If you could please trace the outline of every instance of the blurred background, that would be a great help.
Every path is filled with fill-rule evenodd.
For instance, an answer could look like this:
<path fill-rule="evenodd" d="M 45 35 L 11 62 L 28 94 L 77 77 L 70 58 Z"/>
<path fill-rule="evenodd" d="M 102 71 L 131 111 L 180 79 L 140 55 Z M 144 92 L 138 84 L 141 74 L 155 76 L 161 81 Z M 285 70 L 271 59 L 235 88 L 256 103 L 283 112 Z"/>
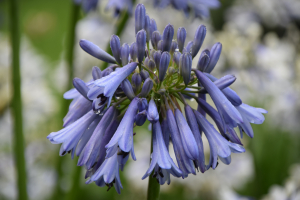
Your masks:
<path fill-rule="evenodd" d="M 191 175 L 185 180 L 172 178 L 171 185 L 165 185 L 161 187 L 160 199 L 211 200 L 259 199 L 270 200 L 295 200 L 300 198 L 300 133 L 300 4 L 300 0 L 221 0 L 221 7 L 211 11 L 211 17 L 206 19 L 187 18 L 182 12 L 169 8 L 162 10 L 153 8 L 152 1 L 140 0 L 144 4 L 150 17 L 156 20 L 160 33 L 169 22 L 176 30 L 183 25 L 187 31 L 187 41 L 192 40 L 197 27 L 201 24 L 207 25 L 207 35 L 202 48 L 209 48 L 216 42 L 220 42 L 224 45 L 221 57 L 213 73 L 217 77 L 227 74 L 235 74 L 237 79 L 232 87 L 241 97 L 245 103 L 268 110 L 265 123 L 261 125 L 252 125 L 255 134 L 253 140 L 246 136 L 242 140 L 247 151 L 243 154 L 235 154 L 229 167 L 221 163 L 217 168 L 195 176 Z M 151 136 L 146 125 L 136 130 L 135 142 L 136 162 L 130 160 L 121 174 L 121 180 L 124 188 L 119 196 L 113 188 L 107 192 L 105 188 L 99 188 L 95 184 L 85 185 L 84 174 L 76 164 L 77 159 L 71 160 L 70 155 L 59 157 L 59 145 L 53 145 L 45 138 L 50 132 L 61 130 L 64 107 L 68 102 L 61 97 L 67 86 L 67 70 L 65 56 L 67 34 L 70 24 L 72 0 L 21 0 L 20 4 L 21 52 L 20 58 L 21 68 L 26 167 L 29 198 L 33 200 L 52 199 L 145 199 L 148 181 L 140 179 L 148 168 Z M 12 123 L 10 107 L 11 97 L 10 44 L 9 31 L 8 0 L 0 0 L 0 199 L 17 199 L 16 174 L 12 150 Z M 87 39 L 105 49 L 110 37 L 115 31 L 115 25 L 118 20 L 111 9 L 105 9 L 108 0 L 102 0 L 96 10 L 87 14 L 81 12 L 76 28 L 76 41 Z M 75 45 L 74 75 L 84 80 L 90 80 L 92 66 L 101 66 L 101 62 L 86 53 Z M 120 37 L 122 42 L 132 43 L 135 39 L 134 33 L 134 20 L 131 16 L 125 29 Z M 204 144 L 207 158 L 209 154 L 208 144 Z M 195 106 L 195 102 L 190 102 Z"/>

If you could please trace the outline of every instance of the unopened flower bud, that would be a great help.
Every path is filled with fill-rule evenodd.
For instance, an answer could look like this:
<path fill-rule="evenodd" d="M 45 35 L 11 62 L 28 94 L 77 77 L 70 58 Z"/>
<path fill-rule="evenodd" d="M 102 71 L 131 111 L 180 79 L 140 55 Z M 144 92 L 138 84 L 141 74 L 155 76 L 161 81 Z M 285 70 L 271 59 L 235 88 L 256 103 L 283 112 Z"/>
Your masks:
<path fill-rule="evenodd" d="M 92 69 L 92 72 L 93 80 L 96 80 L 102 78 L 102 73 L 100 69 L 98 67 L 94 66 Z"/>
<path fill-rule="evenodd" d="M 159 114 L 154 100 L 152 98 L 149 103 L 147 115 L 147 119 L 152 123 L 154 123 L 158 121 L 159 119 Z"/>
<path fill-rule="evenodd" d="M 126 43 L 124 43 L 121 48 L 121 54 L 122 66 L 124 66 L 128 64 L 129 52 L 130 54 L 129 45 Z"/>
<path fill-rule="evenodd" d="M 175 51 L 178 47 L 178 45 L 176 41 L 172 41 L 170 52 L 171 55 L 173 55 Z"/>
<path fill-rule="evenodd" d="M 169 52 L 170 51 L 173 38 L 174 34 L 174 27 L 172 25 L 168 24 L 165 28 L 162 35 L 163 44 L 162 45 L 162 52 L 167 51 Z"/>
<path fill-rule="evenodd" d="M 129 80 L 127 79 L 125 79 L 121 84 L 122 89 L 126 96 L 131 100 L 135 97 L 135 95 L 132 87 Z"/>
<path fill-rule="evenodd" d="M 146 98 L 140 98 L 139 101 L 138 106 L 139 112 L 141 112 L 148 109 L 148 103 Z"/>
<path fill-rule="evenodd" d="M 112 35 L 110 42 L 110 46 L 114 57 L 119 64 L 122 64 L 120 56 L 120 52 L 121 48 L 120 41 L 119 37 L 115 35 Z"/>
<path fill-rule="evenodd" d="M 156 21 L 153 19 L 151 19 L 150 22 L 150 34 L 149 35 L 151 40 L 152 34 L 153 32 L 157 30 L 157 28 Z"/>
<path fill-rule="evenodd" d="M 203 72 L 205 71 L 210 61 L 210 51 L 206 49 L 206 50 L 203 51 L 200 56 L 199 60 L 197 64 L 197 69 Z"/>
<path fill-rule="evenodd" d="M 145 28 L 144 28 L 146 32 L 146 42 L 150 42 L 149 41 L 151 37 L 150 33 L 151 31 L 150 32 L 151 27 L 150 22 L 150 18 L 146 13 L 145 20 Z"/>
<path fill-rule="evenodd" d="M 141 86 L 142 80 L 142 78 L 139 73 L 134 73 L 132 76 L 131 80 L 134 87 L 134 92 L 140 91 L 139 90 Z"/>
<path fill-rule="evenodd" d="M 173 59 L 177 66 L 179 66 L 179 61 L 182 54 L 179 52 L 175 52 L 173 55 Z"/>
<path fill-rule="evenodd" d="M 157 49 L 161 51 L 162 51 L 162 48 L 163 42 L 164 41 L 160 40 L 157 45 Z"/>
<path fill-rule="evenodd" d="M 116 61 L 114 57 L 113 57 L 109 54 L 100 48 L 98 46 L 87 40 L 81 39 L 79 45 L 80 43 L 80 47 L 86 52 L 94 57 L 99 59 L 105 62 L 112 63 L 116 63 Z"/>
<path fill-rule="evenodd" d="M 146 32 L 145 30 L 141 30 L 137 33 L 136 37 L 137 51 L 137 56 L 139 63 L 142 63 L 145 55 L 146 38 Z"/>
<path fill-rule="evenodd" d="M 213 70 L 217 63 L 221 54 L 222 48 L 222 44 L 218 42 L 219 43 L 214 44 L 212 48 L 211 47 L 210 56 L 210 61 L 207 67 L 205 72 L 209 73 Z"/>
<path fill-rule="evenodd" d="M 196 56 L 200 49 L 202 45 L 206 35 L 206 27 L 204 25 L 200 25 L 197 29 L 195 34 L 192 48 L 192 58 L 194 58 Z"/>
<path fill-rule="evenodd" d="M 130 55 L 131 59 L 135 62 L 137 58 L 137 54 L 138 50 L 137 51 L 137 46 L 136 42 L 133 42 L 130 47 Z"/>
<path fill-rule="evenodd" d="M 169 65 L 171 56 L 170 55 L 168 52 L 163 52 L 163 53 L 160 60 L 159 71 L 159 80 L 162 82 L 163 81 Z"/>
<path fill-rule="evenodd" d="M 139 96 L 142 97 L 147 97 L 147 96 L 152 89 L 153 85 L 153 81 L 149 78 L 147 78 L 144 83 L 142 89 L 142 90 Z"/>
<path fill-rule="evenodd" d="M 147 111 L 145 110 L 143 111 L 138 113 L 135 117 L 135 122 L 137 126 L 142 126 L 145 122 L 147 119 Z"/>
<path fill-rule="evenodd" d="M 73 84 L 77 91 L 84 97 L 88 100 L 90 101 L 90 100 L 87 96 L 87 94 L 89 90 L 90 89 L 86 86 L 85 82 L 78 78 L 74 78 L 73 80 Z"/>
<path fill-rule="evenodd" d="M 159 31 L 155 30 L 157 31 L 153 31 L 151 37 L 151 43 L 154 49 L 157 49 L 158 47 L 158 43 L 161 39 L 161 35 L 160 35 Z"/>
<path fill-rule="evenodd" d="M 179 51 L 182 52 L 182 50 L 183 50 L 186 37 L 186 29 L 182 27 L 180 27 L 177 32 L 177 39 Z"/>
<path fill-rule="evenodd" d="M 141 30 L 145 28 L 145 24 L 146 12 L 145 8 L 143 4 L 137 4 L 135 11 L 135 32 L 136 34 Z"/>
<path fill-rule="evenodd" d="M 153 59 L 150 59 L 148 63 L 148 68 L 152 71 L 154 71 L 156 66 L 156 65 Z"/>
<path fill-rule="evenodd" d="M 149 73 L 145 70 L 142 70 L 140 73 L 141 76 L 143 80 L 145 80 L 149 77 Z"/>
<path fill-rule="evenodd" d="M 189 53 L 186 53 L 182 54 L 180 58 L 179 65 L 180 74 L 183 78 L 185 85 L 187 85 L 189 83 L 190 79 L 192 63 L 192 58 L 190 54 Z"/>

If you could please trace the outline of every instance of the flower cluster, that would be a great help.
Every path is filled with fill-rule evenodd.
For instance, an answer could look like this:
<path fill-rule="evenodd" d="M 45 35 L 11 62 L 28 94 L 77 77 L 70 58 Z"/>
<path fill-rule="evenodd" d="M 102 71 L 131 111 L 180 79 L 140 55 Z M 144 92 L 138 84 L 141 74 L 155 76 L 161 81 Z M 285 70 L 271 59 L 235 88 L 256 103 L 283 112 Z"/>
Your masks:
<path fill-rule="evenodd" d="M 224 164 L 231 164 L 231 153 L 239 153 L 246 152 L 234 129 L 238 127 L 242 136 L 244 131 L 249 137 L 253 137 L 253 132 L 250 123 L 261 124 L 264 120 L 262 113 L 268 113 L 264 109 L 252 107 L 243 103 L 239 96 L 229 87 L 235 80 L 235 76 L 227 75 L 219 79 L 210 74 L 216 65 L 221 53 L 222 45 L 217 42 L 210 50 L 206 49 L 202 51 L 196 68 L 192 68 L 192 60 L 198 53 L 206 35 L 206 28 L 202 25 L 198 26 L 193 41 L 186 42 L 186 28 L 179 28 L 177 32 L 177 40 L 173 40 L 174 34 L 174 29 L 172 25 L 167 25 L 161 34 L 157 29 L 156 22 L 147 15 L 144 5 L 138 4 L 135 11 L 135 25 L 136 41 L 129 45 L 125 43 L 121 45 L 120 38 L 114 34 L 109 41 L 113 56 L 107 53 L 91 42 L 84 40 L 79 41 L 81 48 L 91 55 L 112 65 L 102 71 L 97 66 L 92 69 L 92 80 L 86 83 L 77 77 L 72 81 L 75 88 L 65 93 L 64 98 L 73 100 L 64 121 L 64 129 L 50 134 L 47 138 L 54 144 L 61 144 L 60 155 L 68 153 L 79 156 L 78 165 L 86 168 L 87 183 L 95 182 L 99 186 L 115 187 L 119 194 L 122 187 L 118 171 L 123 169 L 130 155 L 136 161 L 133 138 L 135 126 L 141 126 L 148 120 L 151 124 L 153 149 L 149 169 L 144 173 L 143 180 L 150 175 L 158 179 L 159 184 L 170 183 L 170 176 L 186 178 L 190 174 L 196 174 L 197 169 L 203 173 L 210 168 L 216 169 L 218 162 L 218 157 Z M 210 149 L 210 156 L 208 164 L 205 164 L 205 158 L 203 148 L 202 131 L 208 140 Z M 193 98 L 198 102 L 198 108 L 194 109 L 188 105 L 187 100 Z M 176 161 L 169 156 L 169 144 L 172 140 Z M 205 101 L 208 94 L 213 101 L 217 110 Z M 211 124 L 206 118 L 206 113 L 214 120 L 216 127 Z M 182 111 L 179 102 L 183 103 L 185 117 Z"/>
<path fill-rule="evenodd" d="M 153 0 L 153 3 L 155 7 L 162 8 L 166 8 L 167 6 L 171 6 L 175 9 L 181 11 L 185 12 L 183 13 L 188 17 L 192 12 L 194 16 L 196 18 L 208 17 L 209 15 L 209 9 L 213 9 L 217 8 L 221 5 L 220 4 L 219 0 Z M 106 9 L 113 9 L 114 11 L 114 15 L 117 16 L 119 15 L 121 11 L 126 10 L 131 14 L 134 1 L 132 0 L 109 0 L 108 5 L 107 3 Z M 83 9 L 86 13 L 97 8 L 99 0 L 74 0 L 74 2 L 78 4 L 82 4 Z"/>

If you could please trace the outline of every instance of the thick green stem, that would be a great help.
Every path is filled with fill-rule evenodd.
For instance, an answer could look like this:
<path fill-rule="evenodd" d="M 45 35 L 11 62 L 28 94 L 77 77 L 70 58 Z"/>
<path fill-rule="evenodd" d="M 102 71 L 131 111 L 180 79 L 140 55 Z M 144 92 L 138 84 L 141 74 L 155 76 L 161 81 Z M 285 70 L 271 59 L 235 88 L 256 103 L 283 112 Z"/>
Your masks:
<path fill-rule="evenodd" d="M 80 5 L 71 2 L 72 6 L 70 16 L 70 24 L 69 31 L 67 36 L 66 57 L 68 73 L 68 77 L 67 82 L 68 84 L 66 89 L 68 90 L 72 88 L 73 86 L 72 79 L 73 81 L 74 75 L 74 55 L 75 45 L 77 45 L 76 38 L 76 26 L 79 19 L 80 13 Z M 73 169 L 72 176 L 71 187 L 66 196 L 66 199 L 74 200 L 79 195 L 77 195 L 79 191 L 79 181 L 81 173 L 81 167 L 77 167 L 76 164 Z M 69 101 L 64 100 L 63 111 L 62 115 L 64 116 L 67 113 L 69 105 Z M 61 178 L 60 176 L 59 179 Z"/>
<path fill-rule="evenodd" d="M 74 76 L 74 46 L 76 45 L 75 41 L 76 33 L 76 25 L 79 18 L 80 12 L 80 5 L 75 4 L 72 2 L 70 2 L 71 4 L 70 18 L 69 25 L 69 29 L 67 35 L 66 51 L 67 73 L 67 87 L 65 88 L 65 92 L 73 87 L 72 80 Z M 61 188 L 61 181 L 63 174 L 62 170 L 62 166 L 64 162 L 64 158 L 60 157 L 58 157 L 56 165 L 57 179 L 57 180 L 52 199 L 62 199 L 62 197 L 64 193 Z M 64 99 L 62 99 L 61 103 L 60 116 L 61 119 L 65 116 L 68 111 L 68 109 L 70 101 L 68 101 Z M 77 172 L 75 168 L 73 176 L 71 177 L 76 177 L 75 173 L 79 174 L 81 172 Z M 73 193 L 73 185 L 69 193 Z M 79 190 L 75 189 L 75 194 Z M 80 184 L 77 182 L 73 184 Z"/>
<path fill-rule="evenodd" d="M 156 178 L 152 177 L 153 173 L 154 172 L 152 172 L 148 179 L 149 179 L 148 182 L 147 199 L 148 200 L 158 200 L 159 198 L 160 189 L 160 185 L 157 180 Z M 151 137 L 151 150 L 150 152 L 154 151 L 153 150 L 153 140 Z"/>
<path fill-rule="evenodd" d="M 20 64 L 19 58 L 20 56 L 20 44 L 19 15 L 18 4 L 19 4 L 18 0 L 9 0 L 10 8 L 10 32 L 11 36 L 12 56 L 11 55 L 12 61 L 12 89 L 13 93 L 11 107 L 12 105 L 12 111 L 14 135 L 13 137 L 14 153 L 15 165 L 17 172 L 17 178 L 18 200 L 28 200 L 26 181 L 27 181 L 24 151 L 23 122 L 22 116 L 23 116 L 22 110 L 21 87 Z"/>

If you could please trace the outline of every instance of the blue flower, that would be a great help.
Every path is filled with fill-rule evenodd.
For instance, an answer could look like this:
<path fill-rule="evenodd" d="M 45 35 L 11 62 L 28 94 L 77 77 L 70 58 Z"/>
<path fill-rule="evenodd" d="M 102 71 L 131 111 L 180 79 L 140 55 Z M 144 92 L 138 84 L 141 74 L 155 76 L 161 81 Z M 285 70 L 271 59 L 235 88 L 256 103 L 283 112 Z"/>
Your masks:
<path fill-rule="evenodd" d="M 245 152 L 245 149 L 241 146 L 237 144 L 229 142 L 216 131 L 212 124 L 209 123 L 205 117 L 201 115 L 198 111 L 194 111 L 198 124 L 200 125 L 208 140 L 210 147 L 210 158 L 209 163 L 206 167 L 208 170 L 211 166 L 214 170 L 215 169 L 217 165 L 217 158 L 219 157 L 221 161 L 225 164 L 230 164 L 231 160 L 231 152 L 234 153 L 240 153 Z"/>
<path fill-rule="evenodd" d="M 169 174 L 171 174 L 176 177 L 180 177 L 182 174 L 181 170 L 177 167 L 170 156 L 165 144 L 163 137 L 161 128 L 160 123 L 157 121 L 153 123 L 152 124 L 153 150 L 151 160 L 150 167 L 142 178 L 143 179 L 144 179 L 150 175 L 153 170 L 154 170 L 154 174 L 153 176 L 157 178 L 160 184 L 162 185 L 167 181 L 169 185 L 170 183 L 170 179 Z"/>
<path fill-rule="evenodd" d="M 110 149 L 115 149 L 119 144 L 119 147 L 122 151 L 127 152 L 131 151 L 131 152 L 135 161 L 133 142 L 133 126 L 135 119 L 136 114 L 138 110 L 138 106 L 139 100 L 136 96 L 131 102 L 119 126 L 114 135 L 110 141 L 106 146 L 109 152 Z"/>
<path fill-rule="evenodd" d="M 107 185 L 110 189 L 113 185 L 119 194 L 122 187 L 119 175 L 119 170 L 123 171 L 131 153 L 132 160 L 136 160 L 133 139 L 135 126 L 142 126 L 147 120 L 151 122 L 153 141 L 153 149 L 150 166 L 142 178 L 146 179 L 152 172 L 159 184 L 170 183 L 170 176 L 186 178 L 190 174 L 196 175 L 196 169 L 203 173 L 210 168 L 216 168 L 218 158 L 227 165 L 231 162 L 231 153 L 240 153 L 245 151 L 239 138 L 234 129 L 236 127 L 249 136 L 253 137 L 252 123 L 259 124 L 263 123 L 265 110 L 260 108 L 255 108 L 243 103 L 239 96 L 229 87 L 237 78 L 231 74 L 218 79 L 209 74 L 215 67 L 220 57 L 222 49 L 221 43 L 216 43 L 210 50 L 206 49 L 202 51 L 195 70 L 192 65 L 192 61 L 202 46 L 206 33 L 206 28 L 202 25 L 198 26 L 194 39 L 185 45 L 186 30 L 182 27 L 177 30 L 177 42 L 173 41 L 174 29 L 172 25 L 168 24 L 161 35 L 157 28 L 156 22 L 146 14 L 146 9 L 142 4 L 138 4 L 135 13 L 135 28 L 136 40 L 130 46 L 126 43 L 122 44 L 118 36 L 112 35 L 110 45 L 113 56 L 104 51 L 94 44 L 86 40 L 81 40 L 80 45 L 84 51 L 97 58 L 112 65 L 102 71 L 97 67 L 92 68 L 92 80 L 86 83 L 77 77 L 73 79 L 74 89 L 70 90 L 63 95 L 67 99 L 74 99 L 70 105 L 68 113 L 64 119 L 64 127 L 61 131 L 50 133 L 47 138 L 53 143 L 61 144 L 60 155 L 65 155 L 68 151 L 73 158 L 75 154 L 79 157 L 77 165 L 85 167 L 86 171 L 85 178 L 90 178 L 87 183 L 93 182 L 102 187 Z M 170 4 L 180 10 L 187 12 L 193 6 L 193 11 L 201 10 L 200 14 L 195 12 L 198 15 L 208 12 L 208 7 L 217 6 L 218 0 L 157 0 L 158 5 L 165 6 Z M 205 159 L 202 137 L 207 137 L 210 149 L 209 165 L 205 165 Z M 111 0 L 108 6 L 116 6 L 118 11 L 124 5 L 125 1 Z M 186 99 L 194 99 L 198 102 L 197 112 L 189 106 Z M 173 162 L 169 154 L 169 144 L 171 140 L 176 158 Z M 214 120 L 219 132 L 205 119 L 207 113 Z M 215 110 L 206 100 L 207 95 L 211 97 L 217 108 Z M 181 101 L 184 105 L 185 116 L 183 115 Z M 149 49 L 150 39 L 154 49 Z"/>
<path fill-rule="evenodd" d="M 240 113 L 243 119 L 243 122 L 238 124 L 240 131 L 241 137 L 243 136 L 242 131 L 243 130 L 248 136 L 252 138 L 254 135 L 253 130 L 250 124 L 250 123 L 257 124 L 261 124 L 264 122 L 265 118 L 263 114 L 262 113 L 267 114 L 265 113 L 269 113 L 267 111 L 261 108 L 256 108 L 243 103 L 240 105 L 235 107 L 237 108 L 237 109 Z"/>
<path fill-rule="evenodd" d="M 109 106 L 114 93 L 119 86 L 122 82 L 128 76 L 134 71 L 137 66 L 137 63 L 133 62 L 125 66 L 120 69 L 113 72 L 107 76 L 100 79 L 94 81 L 94 86 L 89 90 L 88 94 L 88 98 L 89 98 L 95 102 L 95 99 L 101 99 L 99 100 L 103 106 L 106 102 L 108 107 Z"/>
<path fill-rule="evenodd" d="M 114 186 L 117 192 L 120 194 L 121 190 L 121 188 L 123 189 L 120 178 L 119 172 L 119 168 L 117 152 L 114 155 L 106 159 L 105 160 L 95 173 L 94 173 L 86 183 L 87 184 L 94 182 L 99 186 L 101 187 L 105 187 L 106 185 L 110 188 L 107 189 L 109 189 Z"/>
<path fill-rule="evenodd" d="M 117 113 L 116 109 L 112 106 L 106 112 L 95 129 L 89 140 L 85 146 L 78 160 L 78 166 L 83 166 L 84 164 L 87 169 L 91 169 L 94 165 L 96 162 L 101 164 L 104 160 L 106 154 L 102 154 L 102 156 L 100 156 L 101 152 L 105 152 L 105 145 L 98 141 L 104 140 L 103 139 L 103 138 L 107 129 L 112 121 L 113 120 L 115 119 Z"/>
<path fill-rule="evenodd" d="M 82 135 L 87 130 L 90 125 L 98 116 L 93 113 L 93 111 L 90 111 L 79 119 L 74 122 L 63 129 L 57 132 L 53 132 L 48 135 L 46 139 L 49 139 L 51 143 L 55 144 L 59 144 L 62 143 L 61 149 L 60 150 L 60 154 L 61 156 L 74 149 L 77 145 Z"/>
<path fill-rule="evenodd" d="M 211 97 L 215 104 L 222 118 L 223 122 L 223 127 L 225 127 L 225 124 L 230 124 L 231 127 L 236 127 L 237 123 L 241 123 L 243 122 L 242 118 L 240 114 L 237 110 L 228 100 L 225 96 L 215 84 L 200 71 L 195 69 L 195 73 L 199 81 L 207 91 Z"/>

